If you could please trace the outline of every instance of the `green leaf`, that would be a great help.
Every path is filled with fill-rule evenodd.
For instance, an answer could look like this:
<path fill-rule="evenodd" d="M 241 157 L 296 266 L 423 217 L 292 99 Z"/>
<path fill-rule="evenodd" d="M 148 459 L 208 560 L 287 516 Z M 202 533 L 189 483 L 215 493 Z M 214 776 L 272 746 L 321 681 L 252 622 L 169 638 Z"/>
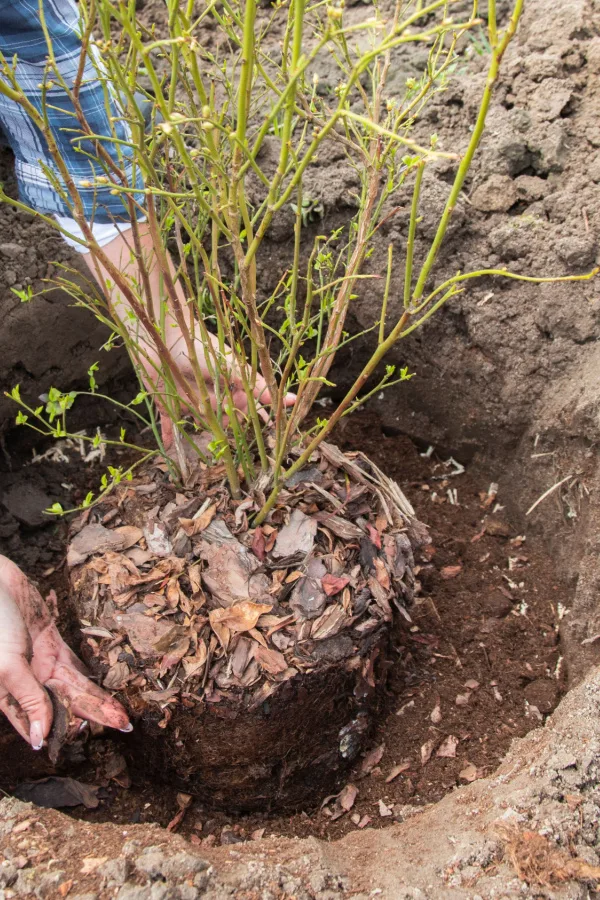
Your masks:
<path fill-rule="evenodd" d="M 97 382 L 93 374 L 98 371 L 99 367 L 98 362 L 94 362 L 88 370 L 89 382 L 90 390 L 93 394 L 97 387 Z"/>

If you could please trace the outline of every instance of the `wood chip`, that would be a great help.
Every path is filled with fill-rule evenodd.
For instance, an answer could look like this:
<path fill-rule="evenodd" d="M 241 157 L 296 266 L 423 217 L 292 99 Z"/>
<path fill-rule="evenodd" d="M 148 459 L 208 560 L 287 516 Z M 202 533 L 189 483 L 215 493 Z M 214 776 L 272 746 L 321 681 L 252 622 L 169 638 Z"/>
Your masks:
<path fill-rule="evenodd" d="M 381 817 L 389 817 L 393 815 L 393 807 L 389 807 L 385 804 L 383 800 L 380 799 L 378 802 L 379 813 Z"/>
<path fill-rule="evenodd" d="M 389 774 L 385 779 L 386 783 L 390 783 L 401 774 L 406 771 L 410 768 L 410 762 L 405 762 L 393 767 Z"/>
<path fill-rule="evenodd" d="M 321 584 L 327 596 L 333 596 L 340 592 L 349 584 L 350 580 L 348 576 L 337 576 L 328 573 L 322 579 Z"/>
<path fill-rule="evenodd" d="M 358 790 L 353 784 L 348 784 L 343 788 L 338 797 L 339 804 L 343 810 L 348 811 L 352 808 L 358 794 Z"/>
<path fill-rule="evenodd" d="M 308 516 L 299 509 L 293 509 L 289 521 L 278 533 L 272 555 L 276 559 L 280 559 L 300 555 L 305 558 L 312 550 L 317 530 L 317 521 L 313 518 Z"/>
<path fill-rule="evenodd" d="M 435 742 L 432 738 L 425 743 L 421 747 L 421 762 L 422 766 L 426 765 L 430 759 L 435 746 Z"/>
<path fill-rule="evenodd" d="M 105 553 L 110 550 L 118 552 L 128 549 L 138 542 L 143 537 L 143 531 L 133 526 L 124 526 L 111 530 L 99 524 L 87 525 L 74 537 L 69 546 L 67 554 L 67 566 L 72 567 L 84 563 L 89 556 Z"/>
<path fill-rule="evenodd" d="M 361 765 L 361 772 L 363 775 L 367 775 L 378 765 L 382 758 L 385 750 L 385 745 L 382 744 L 367 753 L 364 758 Z"/>
<path fill-rule="evenodd" d="M 456 749 L 459 742 L 458 738 L 453 735 L 449 735 L 442 744 L 437 751 L 436 756 L 443 758 L 454 758 L 456 755 Z"/>

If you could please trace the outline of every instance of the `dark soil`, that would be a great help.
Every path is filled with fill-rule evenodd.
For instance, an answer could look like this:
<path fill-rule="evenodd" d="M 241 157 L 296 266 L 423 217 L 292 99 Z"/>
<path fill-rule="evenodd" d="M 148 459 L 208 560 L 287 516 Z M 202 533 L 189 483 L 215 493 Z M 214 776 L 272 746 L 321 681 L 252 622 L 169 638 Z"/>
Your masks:
<path fill-rule="evenodd" d="M 417 576 L 421 585 L 411 612 L 413 624 L 402 631 L 388 675 L 390 713 L 378 729 L 371 749 L 383 748 L 381 755 L 369 753 L 347 780 L 359 790 L 352 809 L 337 819 L 333 800 L 322 810 L 309 809 L 292 817 L 270 818 L 259 814 L 237 818 L 209 811 L 192 802 L 179 828 L 194 841 L 234 843 L 253 834 L 317 835 L 332 839 L 360 825 L 379 827 L 410 814 L 411 808 L 436 801 L 457 785 L 493 772 L 513 739 L 536 727 L 557 704 L 566 676 L 558 645 L 557 625 L 561 607 L 568 605 L 568 593 L 536 538 L 519 536 L 501 508 L 502 495 L 489 503 L 488 490 L 497 473 L 475 467 L 452 477 L 455 468 L 433 454 L 425 457 L 405 436 L 385 437 L 375 415 L 364 413 L 356 415 L 336 437 L 344 450 L 359 446 L 403 486 L 419 517 L 430 525 L 432 547 Z M 74 813 L 90 821 L 153 822 L 166 826 L 179 810 L 175 788 L 160 786 L 132 771 L 132 787 L 124 788 L 106 776 L 106 756 L 114 754 L 112 741 L 94 744 L 91 762 L 75 770 L 84 781 L 104 785 L 99 809 Z M 11 538 L 10 555 L 47 589 L 53 586 L 64 604 L 66 587 L 61 575 L 66 539 L 64 524 L 31 531 L 18 530 Z M 56 463 L 38 463 L 51 480 Z M 456 738 L 455 757 L 438 756 L 440 750 L 451 751 Z M 386 780 L 399 765 L 404 769 L 387 784 Z M 80 490 L 91 475 L 85 466 Z M 431 757 L 423 766 L 422 757 L 430 747 Z M 10 745 L 22 751 L 22 745 L 10 739 Z M 457 491 L 452 504 L 447 493 Z"/>

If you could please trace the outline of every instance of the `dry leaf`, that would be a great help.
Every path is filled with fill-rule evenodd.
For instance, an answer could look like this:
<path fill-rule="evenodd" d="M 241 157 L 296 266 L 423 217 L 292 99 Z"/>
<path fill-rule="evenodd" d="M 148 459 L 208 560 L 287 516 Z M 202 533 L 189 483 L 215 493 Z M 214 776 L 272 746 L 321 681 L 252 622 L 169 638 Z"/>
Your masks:
<path fill-rule="evenodd" d="M 140 694 L 142 698 L 147 701 L 152 701 L 160 704 L 167 703 L 179 694 L 179 687 L 172 687 L 161 691 L 145 691 Z"/>
<path fill-rule="evenodd" d="M 358 790 L 353 784 L 348 784 L 343 788 L 338 797 L 338 803 L 343 810 L 348 811 L 353 807 L 356 798 L 358 794 Z"/>
<path fill-rule="evenodd" d="M 270 585 L 267 576 L 256 572 L 260 565 L 256 557 L 234 539 L 217 546 L 204 540 L 195 545 L 197 554 L 207 562 L 207 568 L 202 574 L 203 580 L 211 594 L 224 607 L 230 606 L 240 600 L 249 600 L 263 597 L 267 594 Z M 210 528 L 214 528 L 218 519 L 211 524 Z"/>
<path fill-rule="evenodd" d="M 186 635 L 173 644 L 165 655 L 161 659 L 159 671 L 160 678 L 170 669 L 179 663 L 185 656 L 189 650 L 190 642 L 190 636 Z"/>
<path fill-rule="evenodd" d="M 317 530 L 317 521 L 298 509 L 293 509 L 289 521 L 278 533 L 272 553 L 274 558 L 279 559 L 300 555 L 305 558 L 312 550 Z"/>
<path fill-rule="evenodd" d="M 136 611 L 124 613 L 120 613 L 115 616 L 116 625 L 126 633 L 129 641 L 134 650 L 143 658 L 153 658 L 162 656 L 168 651 L 172 644 L 185 635 L 186 631 L 182 626 L 178 626 L 163 620 L 157 620 Z"/>
<path fill-rule="evenodd" d="M 186 657 L 182 660 L 185 674 L 185 680 L 189 679 L 203 669 L 207 658 L 207 649 L 206 644 L 203 639 L 199 639 L 196 652 L 193 656 Z"/>
<path fill-rule="evenodd" d="M 454 758 L 456 755 L 456 751 L 459 741 L 454 735 L 449 735 L 442 744 L 437 751 L 436 756 L 443 758 Z"/>
<path fill-rule="evenodd" d="M 457 577 L 461 573 L 462 569 L 462 565 L 455 565 L 451 566 L 445 566 L 440 569 L 440 575 L 442 579 L 447 580 Z"/>
<path fill-rule="evenodd" d="M 287 663 L 283 654 L 278 651 L 266 648 L 260 645 L 254 647 L 254 658 L 263 670 L 267 671 L 269 674 L 276 675 L 286 671 L 288 667 Z"/>
<path fill-rule="evenodd" d="M 271 612 L 272 606 L 270 605 L 257 603 L 250 601 L 242 601 L 223 609 L 217 609 L 209 611 L 209 618 L 211 626 L 214 629 L 215 622 L 222 626 L 224 626 L 232 633 L 238 633 L 251 630 L 255 627 L 261 615 Z"/>
<path fill-rule="evenodd" d="M 116 662 L 108 671 L 103 682 L 103 687 L 107 690 L 120 690 L 126 683 L 130 675 L 130 670 L 128 664 L 125 662 Z"/>
<path fill-rule="evenodd" d="M 201 514 L 190 519 L 184 518 L 179 518 L 179 524 L 188 537 L 192 537 L 205 530 L 212 521 L 217 511 L 217 506 L 215 504 L 210 506 Z"/>
<path fill-rule="evenodd" d="M 459 774 L 459 778 L 469 783 L 471 783 L 476 780 L 482 777 L 482 772 L 475 765 L 471 763 L 467 763 L 465 767 Z"/>
<path fill-rule="evenodd" d="M 405 762 L 392 768 L 389 774 L 385 779 L 386 783 L 392 782 L 396 777 L 410 768 L 410 762 Z"/>
<path fill-rule="evenodd" d="M 384 562 L 380 557 L 376 557 L 374 561 L 376 572 L 376 578 L 380 585 L 387 591 L 389 591 L 391 586 L 389 574 L 387 570 Z"/>
<path fill-rule="evenodd" d="M 378 801 L 379 813 L 381 817 L 389 817 L 393 815 L 393 807 L 388 807 L 381 799 Z"/>
<path fill-rule="evenodd" d="M 333 596 L 341 591 L 349 584 L 350 580 L 347 576 L 336 576 L 328 573 L 321 579 L 321 584 L 327 596 Z"/>
<path fill-rule="evenodd" d="M 366 753 L 361 766 L 361 773 L 368 776 L 374 767 L 378 765 L 382 758 L 386 746 L 383 744 Z"/>
<path fill-rule="evenodd" d="M 367 529 L 371 540 L 374 545 L 379 549 L 381 549 L 381 536 L 377 528 L 373 527 L 371 524 L 367 523 Z"/>
<path fill-rule="evenodd" d="M 435 745 L 435 742 L 432 738 L 425 743 L 421 747 L 421 762 L 422 766 L 426 765 L 430 759 Z"/>
<path fill-rule="evenodd" d="M 331 820 L 334 821 L 338 819 L 352 808 L 358 794 L 358 790 L 352 783 L 345 786 L 337 797 Z"/>

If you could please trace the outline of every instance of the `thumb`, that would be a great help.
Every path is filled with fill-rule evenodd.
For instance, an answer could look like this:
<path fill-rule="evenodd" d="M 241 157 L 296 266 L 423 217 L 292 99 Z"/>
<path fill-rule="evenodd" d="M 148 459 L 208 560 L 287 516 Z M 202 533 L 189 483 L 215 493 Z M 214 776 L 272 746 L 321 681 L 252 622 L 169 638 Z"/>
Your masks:
<path fill-rule="evenodd" d="M 20 654 L 14 656 L 10 661 L 10 666 L 4 666 L 0 674 L 0 684 L 6 692 L 10 694 L 28 721 L 29 740 L 34 750 L 38 750 L 42 748 L 44 740 L 48 735 L 52 724 L 53 711 L 51 702 L 46 692 L 34 676 L 24 656 Z"/>

